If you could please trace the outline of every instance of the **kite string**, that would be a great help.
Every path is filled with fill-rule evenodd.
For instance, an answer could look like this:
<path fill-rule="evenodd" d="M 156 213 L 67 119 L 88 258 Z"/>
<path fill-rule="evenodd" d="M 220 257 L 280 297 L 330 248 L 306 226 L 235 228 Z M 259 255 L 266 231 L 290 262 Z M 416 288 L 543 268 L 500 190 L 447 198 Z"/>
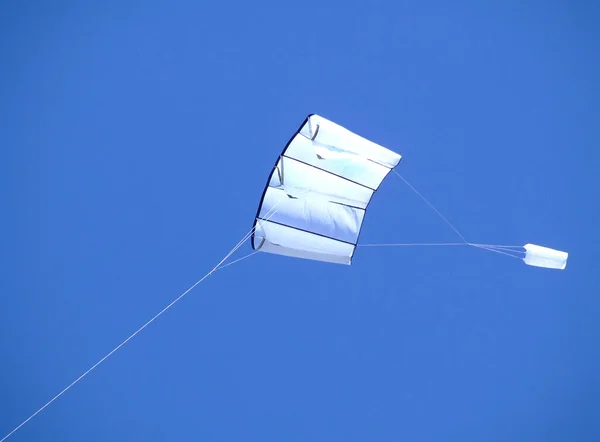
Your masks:
<path fill-rule="evenodd" d="M 96 368 L 149 325 L 168 310 L 188 293 L 212 274 L 224 260 L 221 262 L 184 292 L 174 300 L 127 338 L 112 350 L 65 388 L 9 433 L 3 438 L 0 441 L 3 442 L 41 412 L 64 394 L 84 378 L 92 371 Z M 227 259 L 230 255 L 228 254 L 225 259 Z"/>
<path fill-rule="evenodd" d="M 60 392 L 47 402 L 35 412 L 0 440 L 0 442 L 3 442 L 26 424 L 83 379 L 91 372 L 132 339 L 189 293 L 192 290 L 211 275 L 221 268 L 222 264 L 234 254 L 250 237 L 254 233 L 255 227 L 253 227 L 226 255 L 223 259 L 206 274 L 170 303 L 112 350 Z M 275 209 L 278 204 L 277 202 L 269 211 L 265 217 L 267 221 L 276 213 Z M 228 266 L 240 261 L 256 253 L 251 254 L 228 264 Z"/>

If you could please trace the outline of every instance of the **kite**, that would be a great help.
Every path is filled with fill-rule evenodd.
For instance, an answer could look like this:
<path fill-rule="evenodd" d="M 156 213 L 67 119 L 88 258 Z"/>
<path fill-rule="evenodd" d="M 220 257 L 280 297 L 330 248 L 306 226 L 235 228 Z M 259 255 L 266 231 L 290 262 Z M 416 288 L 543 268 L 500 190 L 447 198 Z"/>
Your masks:
<path fill-rule="evenodd" d="M 528 265 L 552 269 L 565 269 L 569 253 L 537 245 L 512 246 L 471 243 L 428 201 L 404 178 L 395 169 L 401 159 L 400 155 L 352 132 L 345 128 L 318 115 L 310 114 L 289 141 L 275 163 L 262 195 L 252 229 L 234 246 L 216 266 L 56 395 L 0 440 L 3 442 L 79 382 L 212 274 L 241 260 L 260 252 L 330 263 L 351 265 L 357 246 L 470 246 L 521 259 Z M 359 244 L 360 232 L 372 197 L 390 172 L 398 176 L 446 222 L 463 241 L 459 243 L 383 244 Z M 249 238 L 254 252 L 230 263 L 224 264 Z"/>
<path fill-rule="evenodd" d="M 394 168 L 400 163 L 401 155 L 360 136 L 341 126 L 318 115 L 312 114 L 306 118 L 287 144 L 275 163 L 263 192 L 255 219 L 251 239 L 252 248 L 256 251 L 324 262 L 351 265 L 367 210 L 373 196 L 388 174 L 393 171 L 424 199 Z M 439 244 L 386 244 L 399 246 L 414 245 L 466 245 L 520 258 L 528 265 L 553 269 L 565 269 L 568 253 L 537 245 L 511 246 L 477 244 L 468 242 L 429 202 L 425 200 L 455 231 L 462 239 L 463 243 Z"/>

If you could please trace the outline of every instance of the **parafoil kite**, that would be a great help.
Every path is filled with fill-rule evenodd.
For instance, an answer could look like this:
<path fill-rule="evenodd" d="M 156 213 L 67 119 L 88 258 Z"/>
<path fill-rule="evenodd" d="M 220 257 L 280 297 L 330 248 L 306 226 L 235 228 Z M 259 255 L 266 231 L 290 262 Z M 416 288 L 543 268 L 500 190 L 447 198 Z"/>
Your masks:
<path fill-rule="evenodd" d="M 401 155 L 356 134 L 341 126 L 318 115 L 312 114 L 306 118 L 287 144 L 275 163 L 263 193 L 255 219 L 251 241 L 253 250 L 298 258 L 350 265 L 357 246 L 363 221 L 371 199 L 385 178 L 400 163 Z M 565 269 L 568 253 L 532 244 L 521 246 L 495 246 L 469 243 L 465 241 L 462 245 L 469 245 L 513 256 L 519 256 L 527 265 L 556 269 Z M 516 247 L 523 249 L 517 252 Z"/>
<path fill-rule="evenodd" d="M 322 117 L 313 114 L 308 116 L 290 140 L 279 157 L 272 171 L 262 196 L 252 230 L 209 272 L 84 373 L 4 437 L 3 442 L 77 383 L 186 295 L 195 287 L 216 271 L 242 259 L 223 265 L 251 234 L 252 248 L 257 251 L 325 262 L 350 265 L 358 242 L 363 221 L 372 197 L 388 174 L 397 166 L 401 159 L 400 155 L 358 135 Z M 470 243 L 434 208 L 436 212 L 460 237 L 464 242 L 452 245 L 467 245 L 519 258 L 529 265 L 554 269 L 565 269 L 568 253 L 531 244 L 523 246 L 502 246 Z M 415 245 L 449 245 L 451 244 L 428 244 L 385 244 L 398 246 Z M 427 202 L 402 176 L 398 174 L 419 196 Z M 525 251 L 515 251 L 520 247 Z"/>

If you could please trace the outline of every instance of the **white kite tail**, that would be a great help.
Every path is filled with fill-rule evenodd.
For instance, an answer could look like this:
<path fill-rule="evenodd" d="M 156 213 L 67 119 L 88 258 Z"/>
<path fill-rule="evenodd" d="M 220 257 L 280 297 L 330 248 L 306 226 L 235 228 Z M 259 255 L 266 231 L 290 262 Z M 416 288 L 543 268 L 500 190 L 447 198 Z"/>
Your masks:
<path fill-rule="evenodd" d="M 557 250 L 532 244 L 527 244 L 523 247 L 525 250 L 525 256 L 523 259 L 526 264 L 533 266 L 554 269 L 564 270 L 566 267 L 568 256 L 567 252 Z"/>

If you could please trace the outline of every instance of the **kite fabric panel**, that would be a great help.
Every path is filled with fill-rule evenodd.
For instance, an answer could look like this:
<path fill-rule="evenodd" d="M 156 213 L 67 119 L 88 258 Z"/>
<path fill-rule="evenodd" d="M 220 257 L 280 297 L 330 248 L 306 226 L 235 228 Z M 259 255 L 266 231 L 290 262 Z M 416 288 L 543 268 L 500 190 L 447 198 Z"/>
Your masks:
<path fill-rule="evenodd" d="M 288 143 L 275 164 L 262 197 L 255 221 L 252 243 L 253 250 L 299 258 L 350 265 L 356 246 L 366 211 L 373 195 L 387 175 L 402 160 L 400 155 L 358 135 L 341 126 L 313 113 L 307 118 Z"/>

